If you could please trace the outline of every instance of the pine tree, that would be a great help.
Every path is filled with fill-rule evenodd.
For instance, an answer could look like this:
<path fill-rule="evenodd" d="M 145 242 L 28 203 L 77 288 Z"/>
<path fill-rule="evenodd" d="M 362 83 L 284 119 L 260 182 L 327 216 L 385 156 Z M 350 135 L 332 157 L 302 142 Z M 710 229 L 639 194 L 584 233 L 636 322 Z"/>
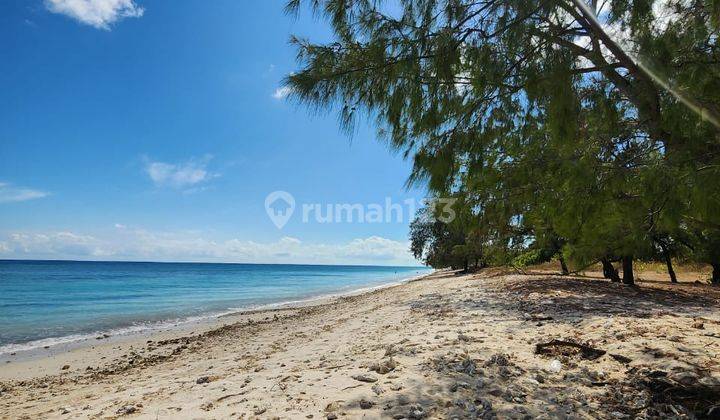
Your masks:
<path fill-rule="evenodd" d="M 328 19 L 336 39 L 321 45 L 294 36 L 300 69 L 285 80 L 294 99 L 316 110 L 339 110 L 343 126 L 349 130 L 360 115 L 376 118 L 379 135 L 414 161 L 410 182 L 426 182 L 434 195 L 463 193 L 475 228 L 493 246 L 485 251 L 507 261 L 510 254 L 550 232 L 562 241 L 565 254 L 577 261 L 623 261 L 625 282 L 633 283 L 632 259 L 651 254 L 659 238 L 684 238 L 694 259 L 715 266 L 714 279 L 720 282 L 720 257 L 717 253 L 720 229 L 720 51 L 718 47 L 718 9 L 712 0 L 688 2 L 669 0 L 628 0 L 603 3 L 568 0 L 542 2 L 479 0 L 399 0 L 393 3 L 363 0 L 307 0 L 311 8 Z M 287 11 L 297 11 L 303 1 L 290 0 Z M 467 248 L 456 248 L 455 255 L 467 254 Z M 612 271 L 605 263 L 606 273 L 612 277 Z"/>

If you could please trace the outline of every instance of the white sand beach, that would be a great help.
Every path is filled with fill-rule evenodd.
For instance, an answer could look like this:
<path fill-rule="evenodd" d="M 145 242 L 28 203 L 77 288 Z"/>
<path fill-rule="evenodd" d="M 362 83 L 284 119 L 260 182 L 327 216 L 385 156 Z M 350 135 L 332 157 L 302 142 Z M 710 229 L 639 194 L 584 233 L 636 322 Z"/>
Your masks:
<path fill-rule="evenodd" d="M 216 323 L 109 342 L 24 361 L 5 362 L 0 373 L 0 417 L 5 418 L 371 418 L 619 418 L 672 416 L 681 417 L 716 410 L 720 377 L 720 290 L 707 285 L 640 280 L 637 289 L 610 283 L 596 276 L 564 277 L 542 273 L 523 275 L 493 269 L 468 276 L 443 271 L 413 282 L 302 307 L 258 311 L 218 319 Z"/>

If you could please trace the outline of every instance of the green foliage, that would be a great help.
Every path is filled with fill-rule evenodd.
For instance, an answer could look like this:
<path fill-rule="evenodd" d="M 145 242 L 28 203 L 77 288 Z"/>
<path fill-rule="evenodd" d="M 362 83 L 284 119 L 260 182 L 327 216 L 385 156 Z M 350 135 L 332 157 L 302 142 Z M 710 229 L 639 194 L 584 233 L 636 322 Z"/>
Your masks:
<path fill-rule="evenodd" d="M 462 197 L 458 195 L 453 200 L 453 216 L 450 221 L 443 212 L 445 205 L 431 201 L 424 207 L 419 210 L 416 217 L 410 225 L 410 233 L 411 251 L 416 258 L 423 260 L 425 264 L 438 268 L 448 267 L 469 269 L 470 265 L 476 266 L 483 262 L 483 247 L 482 238 L 478 237 L 472 229 L 472 215 Z"/>
<path fill-rule="evenodd" d="M 523 268 L 528 266 L 545 262 L 543 258 L 543 254 L 542 250 L 534 249 L 535 250 L 530 250 L 519 255 L 512 260 L 513 267 L 518 268 Z"/>
<path fill-rule="evenodd" d="M 409 183 L 426 183 L 434 197 L 459 197 L 457 220 L 446 225 L 420 215 L 411 228 L 412 251 L 431 265 L 465 265 L 477 255 L 488 264 L 527 263 L 535 256 L 560 251 L 580 264 L 623 257 L 652 258 L 661 242 L 676 254 L 684 253 L 694 260 L 720 264 L 720 56 L 717 0 L 622 0 L 599 4 L 582 0 L 552 0 L 543 2 L 480 0 L 400 0 L 393 2 L 358 0 L 292 0 L 287 9 L 294 12 L 305 3 L 329 21 L 335 40 L 321 45 L 294 36 L 300 69 L 285 79 L 294 99 L 316 111 L 337 110 L 348 131 L 360 115 L 376 119 L 379 136 L 414 162 Z"/>

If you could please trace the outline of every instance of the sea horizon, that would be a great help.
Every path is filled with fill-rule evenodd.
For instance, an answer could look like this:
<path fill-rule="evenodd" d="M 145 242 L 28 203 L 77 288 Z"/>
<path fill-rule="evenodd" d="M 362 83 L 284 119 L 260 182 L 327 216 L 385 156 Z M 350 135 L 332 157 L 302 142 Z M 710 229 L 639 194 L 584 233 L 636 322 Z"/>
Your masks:
<path fill-rule="evenodd" d="M 218 264 L 241 265 L 303 266 L 336 267 L 334 266 L 351 267 L 392 267 L 415 268 L 430 268 L 426 265 L 394 265 L 372 264 L 342 264 L 302 263 L 278 263 L 246 262 L 223 262 L 201 261 L 163 261 L 141 260 L 87 260 L 65 259 L 39 259 L 33 258 L 29 259 L 7 258 L 0 258 L 0 263 L 5 262 L 68 262 L 91 263 L 123 263 L 154 264 Z"/>

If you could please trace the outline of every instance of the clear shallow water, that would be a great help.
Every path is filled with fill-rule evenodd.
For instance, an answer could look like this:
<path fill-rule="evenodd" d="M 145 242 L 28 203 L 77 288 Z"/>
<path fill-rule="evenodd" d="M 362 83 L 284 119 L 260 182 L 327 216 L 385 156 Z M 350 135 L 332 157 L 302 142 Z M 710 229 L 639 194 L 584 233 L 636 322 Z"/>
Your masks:
<path fill-rule="evenodd" d="M 342 266 L 239 264 L 36 261 L 0 261 L 0 353 L 83 339 L 104 332 L 116 334 L 144 329 L 266 305 L 276 304 L 339 293 L 401 281 L 429 273 L 429 269 L 420 267 Z"/>

